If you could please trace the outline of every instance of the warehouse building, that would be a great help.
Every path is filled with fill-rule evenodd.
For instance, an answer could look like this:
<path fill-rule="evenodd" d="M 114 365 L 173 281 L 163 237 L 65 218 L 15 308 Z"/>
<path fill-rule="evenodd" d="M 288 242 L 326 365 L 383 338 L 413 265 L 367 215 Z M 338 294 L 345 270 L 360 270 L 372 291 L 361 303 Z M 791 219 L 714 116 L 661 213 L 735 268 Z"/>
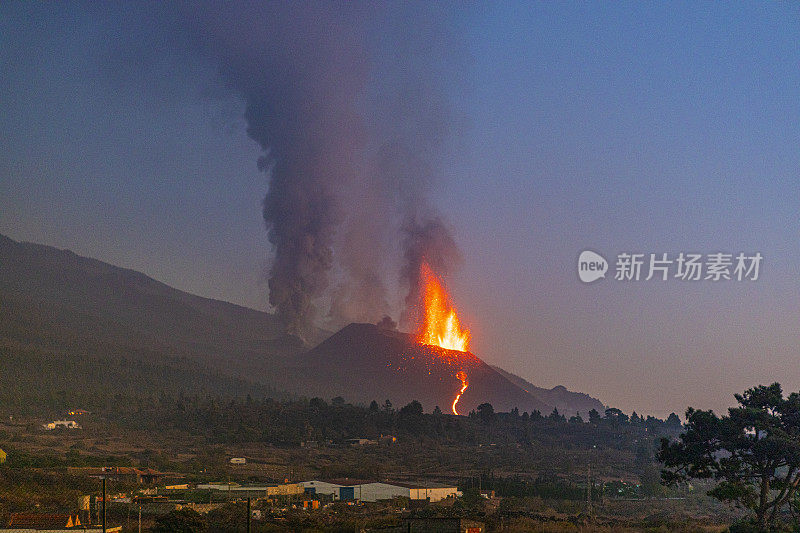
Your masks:
<path fill-rule="evenodd" d="M 237 483 L 229 483 L 211 482 L 213 483 L 199 484 L 195 487 L 199 490 L 206 490 L 213 491 L 230 496 L 232 498 L 263 497 L 294 496 L 306 493 L 305 486 L 301 483 L 293 483 L 262 485 L 241 485 Z"/>
<path fill-rule="evenodd" d="M 397 497 L 404 497 L 413 500 L 427 500 L 433 502 L 439 501 L 450 497 L 456 498 L 461 495 L 456 486 L 428 482 L 424 483 L 389 483 L 354 480 L 333 480 L 329 481 L 313 480 L 302 482 L 306 493 L 324 495 L 330 495 L 336 500 L 348 501 L 352 500 L 368 502 L 387 500 Z"/>
<path fill-rule="evenodd" d="M 445 484 L 425 482 L 427 483 L 396 483 L 396 485 L 404 488 L 409 491 L 409 498 L 413 500 L 427 500 L 434 502 L 442 500 L 450 497 L 455 498 L 462 495 L 456 486 Z"/>

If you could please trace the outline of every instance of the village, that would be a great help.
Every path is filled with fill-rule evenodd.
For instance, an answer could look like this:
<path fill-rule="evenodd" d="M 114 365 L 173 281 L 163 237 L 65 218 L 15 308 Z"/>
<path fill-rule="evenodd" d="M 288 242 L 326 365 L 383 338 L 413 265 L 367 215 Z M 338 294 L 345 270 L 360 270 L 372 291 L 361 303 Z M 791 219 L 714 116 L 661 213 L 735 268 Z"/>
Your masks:
<path fill-rule="evenodd" d="M 587 520 L 593 510 L 636 509 L 649 504 L 642 499 L 648 493 L 637 478 L 610 466 L 611 456 L 574 450 L 577 473 L 560 477 L 526 467 L 520 478 L 520 462 L 506 460 L 515 455 L 539 462 L 541 470 L 553 461 L 517 444 L 485 442 L 444 446 L 405 433 L 297 441 L 280 445 L 252 442 L 210 443 L 195 436 L 170 430 L 155 434 L 114 426 L 104 418 L 85 410 L 62 411 L 57 418 L 15 417 L 0 425 L 5 451 L 0 453 L 8 476 L 18 475 L 24 467 L 33 491 L 30 498 L 18 497 L 9 501 L 0 532 L 33 532 L 104 531 L 128 532 L 177 530 L 180 523 L 202 523 L 207 531 L 292 531 L 301 526 L 366 531 L 483 531 L 496 529 L 499 512 L 516 520 L 563 519 Z M 535 507 L 519 507 L 517 496 L 534 495 Z M 594 454 L 594 471 L 586 472 L 580 463 Z M 550 421 L 555 429 L 575 427 L 564 421 Z M 487 472 L 486 465 L 500 466 L 499 459 L 507 464 L 495 473 Z M 658 505 L 670 506 L 678 500 L 663 497 Z M 41 489 L 50 486 L 50 496 Z"/>
<path fill-rule="evenodd" d="M 23 532 L 56 533 L 76 531 L 113 532 L 142 531 L 143 524 L 150 529 L 162 517 L 175 513 L 195 513 L 203 516 L 215 511 L 235 509 L 246 529 L 265 520 L 279 524 L 293 514 L 337 515 L 349 511 L 358 513 L 387 512 L 402 518 L 408 516 L 408 511 L 430 505 L 447 508 L 464 494 L 454 485 L 424 481 L 412 483 L 401 481 L 387 482 L 344 478 L 340 479 L 295 481 L 286 479 L 279 483 L 241 483 L 234 481 L 185 482 L 180 474 L 161 472 L 146 468 L 122 467 L 69 467 L 68 474 L 96 479 L 101 492 L 80 496 L 72 513 L 11 513 L 6 528 L 0 528 L 1 533 Z M 477 533 L 483 531 L 483 524 L 470 520 L 431 518 L 426 521 L 416 518 L 405 518 L 399 531 L 430 531 L 432 521 L 444 531 L 467 531 Z M 137 486 L 134 490 L 104 492 L 108 486 Z M 246 465 L 246 458 L 230 458 L 230 465 Z M 488 500 L 494 497 L 493 491 L 483 491 L 481 496 Z"/>
<path fill-rule="evenodd" d="M 0 527 L 0 533 L 56 533 L 76 531 L 113 532 L 152 530 L 160 518 L 177 513 L 195 513 L 201 516 L 222 512 L 238 514 L 243 530 L 267 521 L 278 524 L 304 514 L 323 521 L 325 517 L 344 514 L 385 513 L 401 519 L 405 530 L 428 530 L 430 526 L 416 518 L 408 518 L 410 511 L 432 505 L 445 510 L 464 494 L 455 483 L 442 483 L 429 480 L 388 479 L 376 477 L 369 479 L 344 477 L 304 479 L 284 478 L 273 482 L 253 481 L 264 477 L 269 468 L 263 457 L 232 456 L 225 458 L 224 480 L 214 478 L 204 479 L 204 474 L 161 470 L 144 466 L 69 466 L 60 469 L 70 478 L 83 480 L 83 487 L 95 486 L 96 490 L 78 496 L 70 512 L 12 512 Z M 17 428 L 27 440 L 33 440 L 22 428 L 42 436 L 45 442 L 77 442 L 98 429 L 90 411 L 74 409 L 66 412 L 64 418 L 52 420 L 18 419 L 11 418 L 2 425 L 5 429 Z M 318 452 L 324 449 L 383 449 L 397 444 L 397 437 L 382 434 L 377 438 L 351 438 L 336 442 L 303 441 L 297 445 L 308 452 Z M 449 520 L 436 519 L 437 527 L 455 527 L 454 531 L 482 532 L 483 524 L 472 521 Z M 488 489 L 481 494 L 488 501 L 494 497 L 494 492 Z M 0 463 L 5 463 L 9 455 L 0 449 Z"/>

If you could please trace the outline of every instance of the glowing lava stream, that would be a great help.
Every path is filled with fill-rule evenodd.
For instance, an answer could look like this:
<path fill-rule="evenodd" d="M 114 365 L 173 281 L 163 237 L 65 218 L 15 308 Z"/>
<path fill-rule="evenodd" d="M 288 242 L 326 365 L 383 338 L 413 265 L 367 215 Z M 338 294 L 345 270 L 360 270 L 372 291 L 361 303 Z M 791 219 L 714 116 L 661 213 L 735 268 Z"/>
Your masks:
<path fill-rule="evenodd" d="M 459 392 L 456 396 L 453 402 L 452 407 L 453 414 L 458 415 L 460 414 L 457 412 L 456 405 L 460 398 L 468 386 L 467 374 L 463 371 L 458 371 L 456 377 L 462 382 L 462 386 Z"/>
<path fill-rule="evenodd" d="M 419 335 L 419 342 L 455 351 L 464 352 L 468 350 L 470 335 L 468 329 L 462 329 L 455 309 L 450 303 L 450 298 L 441 281 L 427 263 L 423 262 L 420 271 L 421 282 L 423 289 L 424 319 Z M 469 384 L 466 373 L 460 369 L 455 376 L 461 381 L 462 386 L 452 403 L 453 414 L 458 415 L 456 405 Z"/>

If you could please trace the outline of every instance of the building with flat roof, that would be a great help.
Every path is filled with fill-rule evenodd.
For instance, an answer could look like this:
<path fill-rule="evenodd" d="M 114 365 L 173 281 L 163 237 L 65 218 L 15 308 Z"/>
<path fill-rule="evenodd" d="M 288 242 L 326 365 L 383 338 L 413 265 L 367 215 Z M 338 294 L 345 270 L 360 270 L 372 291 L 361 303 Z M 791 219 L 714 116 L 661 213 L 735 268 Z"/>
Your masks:
<path fill-rule="evenodd" d="M 235 498 L 258 497 L 293 496 L 304 494 L 306 491 L 303 483 L 290 483 L 278 484 L 256 485 L 241 485 L 237 483 L 229 483 L 214 482 L 205 484 L 199 484 L 195 487 L 199 490 L 210 490 L 225 493 Z"/>
<path fill-rule="evenodd" d="M 461 495 L 456 486 L 430 482 L 419 483 L 397 482 L 388 483 L 346 479 L 329 481 L 315 480 L 307 481 L 302 483 L 306 493 L 326 495 L 331 495 L 336 500 L 353 500 L 369 502 L 392 499 L 396 497 L 404 497 L 414 500 L 427 500 L 433 502 L 442 500 L 451 497 L 455 498 Z"/>
<path fill-rule="evenodd" d="M 461 496 L 462 494 L 457 487 L 453 485 L 431 482 L 410 483 L 406 482 L 395 482 L 394 485 L 408 489 L 409 493 L 409 498 L 413 500 L 427 500 L 434 502 L 442 500 L 451 497 L 455 498 Z"/>

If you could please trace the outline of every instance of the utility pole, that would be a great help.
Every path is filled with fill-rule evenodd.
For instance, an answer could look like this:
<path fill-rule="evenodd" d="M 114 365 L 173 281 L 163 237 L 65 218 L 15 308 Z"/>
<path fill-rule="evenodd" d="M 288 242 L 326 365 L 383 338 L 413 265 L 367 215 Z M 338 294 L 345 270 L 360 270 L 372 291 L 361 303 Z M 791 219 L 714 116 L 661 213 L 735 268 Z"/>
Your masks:
<path fill-rule="evenodd" d="M 592 493 L 593 485 L 591 475 L 591 466 L 592 462 L 596 455 L 597 444 L 594 444 L 589 452 L 587 468 L 587 503 L 590 522 L 594 522 L 595 517 L 592 499 Z M 602 496 L 601 498 L 601 505 L 602 503 Z"/>
<path fill-rule="evenodd" d="M 107 477 L 103 476 L 102 481 L 102 529 L 103 533 L 106 533 L 107 530 L 106 525 L 106 478 Z"/>
<path fill-rule="evenodd" d="M 592 501 L 591 468 L 591 462 L 589 462 L 587 466 L 588 466 L 587 473 L 587 510 L 590 517 L 593 515 Z"/>
<path fill-rule="evenodd" d="M 138 520 L 138 533 L 141 533 L 141 522 L 142 510 L 141 505 L 139 505 Z"/>
<path fill-rule="evenodd" d="M 247 497 L 247 523 L 246 532 L 249 533 L 251 532 L 251 497 Z"/>

